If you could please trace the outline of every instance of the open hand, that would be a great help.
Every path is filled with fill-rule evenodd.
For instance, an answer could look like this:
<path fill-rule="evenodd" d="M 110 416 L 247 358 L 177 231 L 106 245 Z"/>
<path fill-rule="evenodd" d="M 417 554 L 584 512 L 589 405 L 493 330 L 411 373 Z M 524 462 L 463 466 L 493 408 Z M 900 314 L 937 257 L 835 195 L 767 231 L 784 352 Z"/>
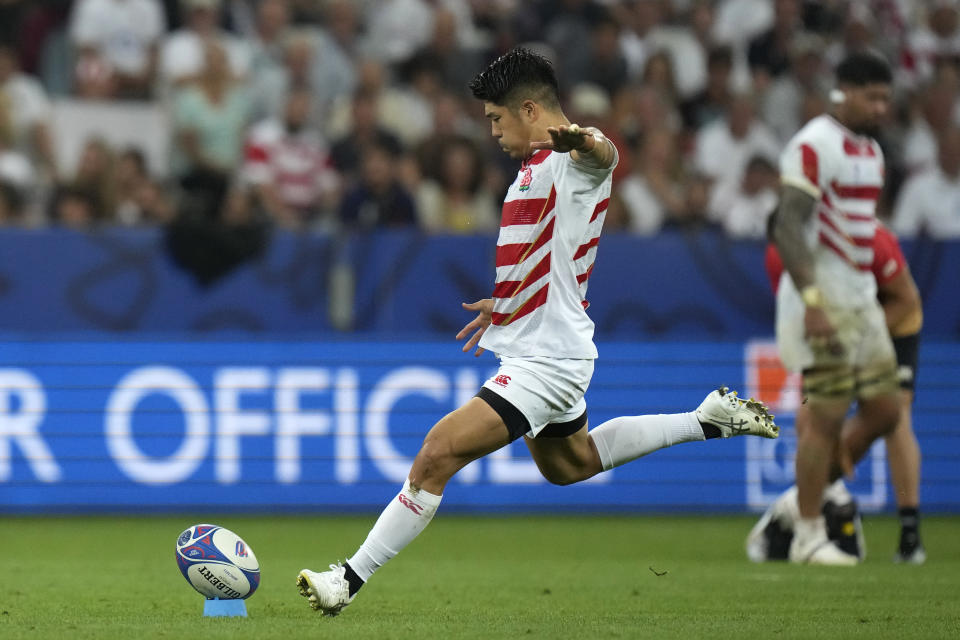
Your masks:
<path fill-rule="evenodd" d="M 586 137 L 592 137 L 592 132 L 586 128 L 582 128 L 575 124 L 557 126 L 546 129 L 552 138 L 548 141 L 537 141 L 530 144 L 531 148 L 536 150 L 543 149 L 548 149 L 559 152 L 564 153 L 576 150 L 586 152 L 590 149 L 583 149 Z"/>
<path fill-rule="evenodd" d="M 465 310 L 479 312 L 475 319 L 470 322 L 461 329 L 456 336 L 457 341 L 463 339 L 472 331 L 474 332 L 462 348 L 462 352 L 467 352 L 475 346 L 476 346 L 484 332 L 491 323 L 493 306 L 493 299 L 484 299 L 473 303 L 460 303 Z M 479 356 L 486 350 L 478 347 L 474 355 Z"/>

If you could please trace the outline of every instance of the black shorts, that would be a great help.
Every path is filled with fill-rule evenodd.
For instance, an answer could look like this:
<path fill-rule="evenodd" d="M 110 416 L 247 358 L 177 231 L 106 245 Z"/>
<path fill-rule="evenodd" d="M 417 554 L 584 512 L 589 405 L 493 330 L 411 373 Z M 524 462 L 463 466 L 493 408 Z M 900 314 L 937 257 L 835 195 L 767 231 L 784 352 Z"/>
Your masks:
<path fill-rule="evenodd" d="M 898 369 L 898 378 L 900 388 L 906 390 L 913 391 L 915 387 L 915 380 L 918 362 L 919 333 L 911 335 L 893 338 L 893 343 L 896 354 Z"/>

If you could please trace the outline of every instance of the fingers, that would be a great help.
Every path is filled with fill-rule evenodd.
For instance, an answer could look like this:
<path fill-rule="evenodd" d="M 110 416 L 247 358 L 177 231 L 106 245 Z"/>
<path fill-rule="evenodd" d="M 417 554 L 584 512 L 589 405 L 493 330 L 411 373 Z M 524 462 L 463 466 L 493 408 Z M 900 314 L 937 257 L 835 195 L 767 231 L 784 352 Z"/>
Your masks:
<path fill-rule="evenodd" d="M 467 352 L 471 350 L 475 346 L 476 346 L 485 330 L 485 328 L 480 328 L 474 333 L 468 341 L 462 348 L 462 352 Z"/>
<path fill-rule="evenodd" d="M 483 348 L 478 347 L 474 355 L 476 356 L 474 357 L 478 357 L 484 353 L 485 353 L 485 349 Z"/>

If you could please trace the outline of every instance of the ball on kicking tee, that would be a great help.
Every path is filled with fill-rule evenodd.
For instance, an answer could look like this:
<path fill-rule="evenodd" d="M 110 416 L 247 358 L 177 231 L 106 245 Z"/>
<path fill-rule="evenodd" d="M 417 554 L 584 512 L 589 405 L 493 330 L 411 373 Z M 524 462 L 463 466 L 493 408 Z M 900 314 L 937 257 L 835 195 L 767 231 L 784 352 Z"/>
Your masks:
<path fill-rule="evenodd" d="M 183 576 L 198 592 L 210 599 L 246 599 L 255 592 L 260 582 L 259 564 L 253 550 L 238 536 L 230 530 L 211 524 L 196 524 L 182 532 L 176 541 L 176 560 Z"/>

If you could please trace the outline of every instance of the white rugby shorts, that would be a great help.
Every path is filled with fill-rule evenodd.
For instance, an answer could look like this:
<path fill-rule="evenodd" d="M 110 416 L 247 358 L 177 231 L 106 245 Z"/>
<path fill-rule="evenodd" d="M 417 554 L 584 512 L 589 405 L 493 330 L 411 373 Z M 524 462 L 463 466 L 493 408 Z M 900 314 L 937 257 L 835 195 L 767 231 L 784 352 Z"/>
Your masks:
<path fill-rule="evenodd" d="M 534 438 L 548 425 L 570 423 L 584 416 L 586 411 L 585 393 L 589 385 L 594 369 L 594 359 L 561 359 L 538 356 L 524 357 L 512 357 L 502 356 L 499 370 L 482 386 L 505 400 L 522 414 L 526 419 L 529 429 L 524 435 Z M 507 424 L 508 428 L 513 433 L 513 425 Z"/>

